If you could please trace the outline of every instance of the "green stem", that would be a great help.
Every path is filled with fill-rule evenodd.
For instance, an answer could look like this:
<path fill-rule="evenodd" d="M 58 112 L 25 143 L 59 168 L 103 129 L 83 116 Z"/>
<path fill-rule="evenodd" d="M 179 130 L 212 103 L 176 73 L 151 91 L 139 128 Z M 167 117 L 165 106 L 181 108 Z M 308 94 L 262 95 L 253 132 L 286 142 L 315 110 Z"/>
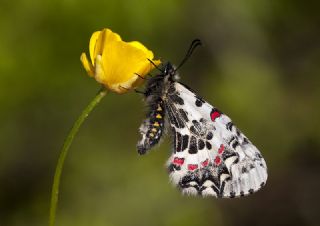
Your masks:
<path fill-rule="evenodd" d="M 80 127 L 85 120 L 93 109 L 95 108 L 102 98 L 106 95 L 107 91 L 105 88 L 101 88 L 97 94 L 96 95 L 82 112 L 81 114 L 75 122 L 64 142 L 61 151 L 56 168 L 53 181 L 51 197 L 50 211 L 49 222 L 49 226 L 54 226 L 55 222 L 56 210 L 58 202 L 59 188 L 60 180 L 63 167 L 64 163 L 66 157 L 71 144 Z"/>

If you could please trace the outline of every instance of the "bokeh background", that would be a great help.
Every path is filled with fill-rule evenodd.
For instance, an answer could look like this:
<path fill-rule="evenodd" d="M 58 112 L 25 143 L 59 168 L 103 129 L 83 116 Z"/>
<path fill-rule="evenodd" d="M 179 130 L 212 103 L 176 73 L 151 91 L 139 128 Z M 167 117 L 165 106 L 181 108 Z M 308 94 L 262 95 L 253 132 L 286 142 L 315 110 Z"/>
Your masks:
<path fill-rule="evenodd" d="M 79 60 L 81 52 L 88 51 L 88 44 L 91 33 L 107 26 L 117 32 L 127 41 L 138 40 L 154 51 L 157 56 L 176 64 L 181 61 L 191 41 L 195 38 L 200 38 L 204 44 L 180 70 L 181 80 L 196 90 L 204 98 L 230 116 L 236 124 L 263 153 L 269 167 L 269 179 L 265 188 L 252 196 L 240 199 L 225 200 L 184 197 L 169 184 L 164 164 L 170 153 L 170 137 L 146 156 L 138 156 L 135 146 L 139 137 L 138 128 L 145 114 L 145 108 L 141 96 L 133 92 L 125 95 L 109 94 L 84 123 L 69 152 L 62 177 L 60 199 L 57 216 L 57 225 L 68 226 L 111 226 L 124 225 L 187 226 L 202 225 L 319 225 L 320 159 L 319 107 L 320 87 L 320 17 L 318 1 L 302 1 L 294 0 L 272 1 L 267 0 L 225 1 L 176 1 L 120 0 L 90 1 L 62 0 L 52 1 L 0 0 L 0 226 L 38 226 L 47 224 L 52 180 L 55 167 L 62 143 L 75 119 L 99 89 L 99 85 L 87 76 Z"/>

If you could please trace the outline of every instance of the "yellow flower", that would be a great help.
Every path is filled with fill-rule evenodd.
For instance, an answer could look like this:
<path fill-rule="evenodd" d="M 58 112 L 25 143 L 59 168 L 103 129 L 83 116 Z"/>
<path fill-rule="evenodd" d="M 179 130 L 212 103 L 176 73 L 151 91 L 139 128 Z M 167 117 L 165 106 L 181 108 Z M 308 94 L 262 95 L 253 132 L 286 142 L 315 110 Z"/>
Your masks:
<path fill-rule="evenodd" d="M 102 84 L 108 89 L 117 93 L 124 93 L 138 86 L 143 80 L 138 76 L 145 77 L 155 66 L 151 64 L 148 59 L 152 60 L 156 66 L 160 64 L 160 60 L 153 60 L 153 52 L 149 50 L 139 42 L 135 41 L 129 42 L 124 42 L 118 34 L 114 33 L 109 29 L 104 29 L 101 31 L 97 31 L 92 34 L 89 45 L 89 48 L 91 63 L 88 59 L 85 53 L 82 53 L 80 59 L 85 69 L 90 77 L 94 77 L 96 81 Z"/>

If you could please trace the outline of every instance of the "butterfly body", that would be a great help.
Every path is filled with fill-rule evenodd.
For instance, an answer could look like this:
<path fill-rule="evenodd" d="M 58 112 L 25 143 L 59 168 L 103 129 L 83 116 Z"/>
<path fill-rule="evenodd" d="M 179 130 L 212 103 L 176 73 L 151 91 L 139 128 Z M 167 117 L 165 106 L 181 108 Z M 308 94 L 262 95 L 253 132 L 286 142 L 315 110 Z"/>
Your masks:
<path fill-rule="evenodd" d="M 149 80 L 146 86 L 145 97 L 149 110 L 146 120 L 141 124 L 140 131 L 142 138 L 138 143 L 137 147 L 140 154 L 144 154 L 158 143 L 167 127 L 173 138 L 173 152 L 167 163 L 170 179 L 184 194 L 233 198 L 250 194 L 260 189 L 265 183 L 267 179 L 267 169 L 266 164 L 259 151 L 237 127 L 233 123 L 230 118 L 204 100 L 191 89 L 181 83 L 177 82 L 177 75 L 173 66 L 168 62 L 162 70 L 161 74 L 157 75 Z"/>

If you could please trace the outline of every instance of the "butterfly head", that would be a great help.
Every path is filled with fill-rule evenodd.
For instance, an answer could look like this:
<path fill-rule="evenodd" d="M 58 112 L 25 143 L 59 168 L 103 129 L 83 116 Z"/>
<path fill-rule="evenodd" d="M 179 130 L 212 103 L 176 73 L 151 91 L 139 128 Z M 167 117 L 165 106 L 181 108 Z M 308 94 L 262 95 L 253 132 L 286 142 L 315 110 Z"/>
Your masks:
<path fill-rule="evenodd" d="M 163 74 L 162 75 L 163 77 L 170 81 L 176 81 L 180 79 L 178 78 L 180 78 L 174 65 L 173 65 L 169 62 L 167 62 L 164 66 L 162 70 Z"/>
<path fill-rule="evenodd" d="M 176 72 L 173 66 L 169 61 L 168 64 L 167 62 L 163 69 L 163 72 L 164 76 L 170 76 L 170 77 L 174 76 Z"/>

